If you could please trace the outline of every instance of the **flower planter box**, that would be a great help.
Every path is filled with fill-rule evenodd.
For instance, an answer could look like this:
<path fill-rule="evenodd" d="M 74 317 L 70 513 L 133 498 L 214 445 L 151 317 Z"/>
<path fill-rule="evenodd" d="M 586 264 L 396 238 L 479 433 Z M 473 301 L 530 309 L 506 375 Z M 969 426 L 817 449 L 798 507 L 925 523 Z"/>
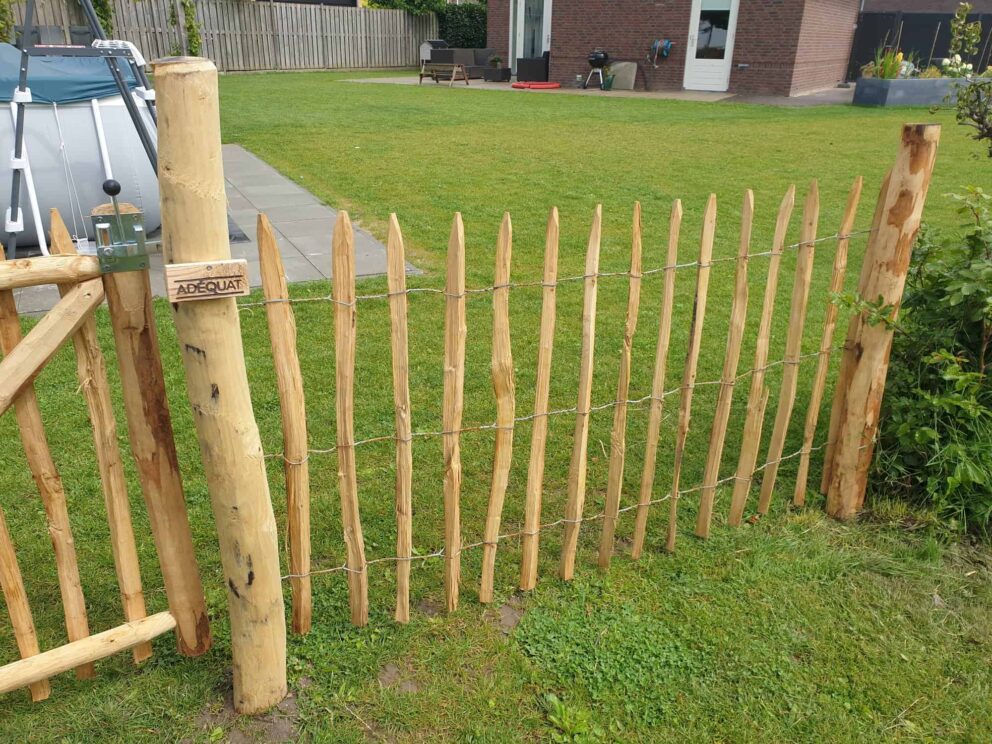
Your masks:
<path fill-rule="evenodd" d="M 509 82 L 511 79 L 511 70 L 509 67 L 501 68 L 497 68 L 489 67 L 483 72 L 485 82 Z"/>
<path fill-rule="evenodd" d="M 853 101 L 855 105 L 878 106 L 898 106 L 931 105 L 946 103 L 953 103 L 956 96 L 956 85 L 965 81 L 955 78 L 909 79 L 895 79 L 861 78 L 857 81 Z"/>

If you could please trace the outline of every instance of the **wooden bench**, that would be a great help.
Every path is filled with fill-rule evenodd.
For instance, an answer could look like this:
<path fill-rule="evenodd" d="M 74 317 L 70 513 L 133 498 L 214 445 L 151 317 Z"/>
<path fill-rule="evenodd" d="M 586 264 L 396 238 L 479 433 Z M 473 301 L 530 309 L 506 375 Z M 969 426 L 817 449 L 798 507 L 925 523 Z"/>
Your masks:
<path fill-rule="evenodd" d="M 430 77 L 436 83 L 441 82 L 442 75 L 449 80 L 449 87 L 452 87 L 455 81 L 460 78 L 464 81 L 466 85 L 469 85 L 469 79 L 464 65 L 455 63 L 433 63 L 424 61 L 420 71 L 418 84 L 422 84 L 424 77 Z"/>

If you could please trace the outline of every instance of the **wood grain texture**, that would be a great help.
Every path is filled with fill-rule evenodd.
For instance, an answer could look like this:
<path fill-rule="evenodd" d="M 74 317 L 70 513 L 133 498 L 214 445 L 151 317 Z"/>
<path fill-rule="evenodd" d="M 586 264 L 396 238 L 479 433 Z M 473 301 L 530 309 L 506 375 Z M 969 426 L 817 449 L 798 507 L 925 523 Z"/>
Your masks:
<path fill-rule="evenodd" d="M 728 525 L 738 526 L 741 522 L 749 494 L 759 450 L 769 392 L 764 383 L 767 370 L 772 324 L 777 294 L 782 255 L 795 202 L 795 186 L 790 186 L 783 198 L 778 211 L 769 264 L 757 337 L 755 355 L 740 451 L 728 519 Z"/>
<path fill-rule="evenodd" d="M 224 297 L 244 296 L 250 294 L 247 263 L 246 259 L 228 259 L 217 261 L 165 265 L 164 270 L 166 291 L 169 302 L 183 302 Z"/>
<path fill-rule="evenodd" d="M 763 515 L 768 513 L 776 483 L 777 476 L 794 407 L 799 377 L 799 367 L 812 273 L 820 206 L 818 184 L 814 179 L 810 184 L 802 220 L 786 342 L 781 386 L 779 392 L 778 408 L 769 445 L 758 504 L 758 512 Z"/>
<path fill-rule="evenodd" d="M 887 374 L 893 331 L 888 324 L 871 324 L 859 314 L 853 320 L 849 341 L 854 361 L 844 382 L 837 434 L 832 455 L 829 485 L 827 491 L 827 514 L 839 519 L 852 519 L 862 507 Z M 861 297 L 893 306 L 896 316 L 900 306 L 914 242 L 918 232 L 937 152 L 941 129 L 939 125 L 912 124 L 903 126 L 901 145 L 879 211 L 878 228 L 869 239 L 859 292 Z"/>
<path fill-rule="evenodd" d="M 394 212 L 390 217 L 387 245 L 387 278 L 389 297 L 393 384 L 396 438 L 396 466 L 395 509 L 397 529 L 397 580 L 395 618 L 397 622 L 408 623 L 410 616 L 410 576 L 413 544 L 412 531 L 412 476 L 413 472 L 411 408 L 409 384 L 408 323 L 408 303 L 406 291 L 406 270 L 404 241 L 398 220 Z"/>
<path fill-rule="evenodd" d="M 265 462 L 249 389 L 238 309 L 234 297 L 174 304 L 174 318 L 204 470 L 215 519 L 230 616 L 234 708 L 240 713 L 257 713 L 281 701 L 286 695 L 286 630 L 279 559 L 278 535 L 265 469 Z M 166 264 L 224 260 L 230 258 L 224 175 L 222 165 L 216 68 L 207 59 L 180 58 L 156 63 L 155 78 L 159 112 L 159 143 L 163 257 Z"/>
<path fill-rule="evenodd" d="M 602 205 L 596 205 L 586 254 L 582 319 L 582 330 L 576 418 L 572 454 L 567 485 L 567 498 L 564 531 L 559 570 L 562 579 L 569 580 L 573 579 L 579 532 L 582 520 L 586 486 L 589 426 L 594 366 L 595 336 L 598 278 L 602 229 Z"/>
<path fill-rule="evenodd" d="M 447 258 L 444 367 L 443 440 L 444 474 L 443 484 L 445 528 L 445 560 L 444 581 L 447 611 L 453 612 L 458 608 L 461 558 L 460 502 L 462 478 L 460 443 L 464 395 L 465 349 L 467 333 L 465 299 L 465 248 L 464 227 L 461 214 L 455 213 L 449 241 Z"/>
<path fill-rule="evenodd" d="M 76 256 L 55 255 L 51 256 L 11 260 L 0 263 L 0 290 L 9 290 L 24 287 L 64 283 L 75 283 L 100 277 L 99 261 L 95 256 Z"/>
<path fill-rule="evenodd" d="M 669 232 L 662 291 L 658 337 L 652 384 L 644 462 L 632 544 L 631 557 L 636 560 L 641 557 L 646 537 L 647 521 L 654 489 L 658 448 L 664 404 L 667 364 L 671 334 L 678 250 L 683 210 L 681 200 L 675 200 L 672 206 L 669 223 Z"/>
<path fill-rule="evenodd" d="M 698 537 L 709 538 L 716 489 L 729 421 L 747 315 L 748 297 L 748 256 L 750 248 L 754 208 L 754 194 L 749 189 L 745 194 L 741 218 L 741 230 L 739 248 L 736 264 L 734 288 L 724 362 L 708 448 L 695 532 Z"/>
<path fill-rule="evenodd" d="M 18 393 L 34 380 L 44 366 L 66 341 L 70 339 L 94 309 L 103 301 L 104 294 L 100 279 L 92 279 L 69 289 L 59 301 L 23 338 L 18 325 L 17 340 L 4 351 L 4 357 L 0 367 L 0 416 L 13 405 Z M 15 322 L 17 322 L 16 307 L 13 303 L 13 297 L 9 290 L 4 290 L 11 297 L 9 305 Z"/>
<path fill-rule="evenodd" d="M 858 315 L 852 315 L 849 319 L 847 333 L 841 354 L 841 359 L 835 385 L 835 394 L 832 402 L 828 433 L 824 456 L 820 492 L 826 495 L 832 474 L 834 444 L 841 424 L 841 414 L 844 407 L 847 389 L 857 360 L 856 355 L 857 349 L 855 343 L 859 321 Z M 891 174 L 891 169 L 886 175 L 881 184 L 870 229 L 870 235 L 877 232 L 884 214 L 887 191 Z M 871 272 L 868 262 L 863 262 L 858 284 L 858 292 L 864 286 Z"/>
<path fill-rule="evenodd" d="M 185 501 L 153 312 L 148 271 L 105 274 L 103 279 L 115 343 L 130 446 L 148 515 L 171 613 L 176 619 L 177 642 L 180 653 L 195 657 L 206 652 L 212 644 L 205 599 L 194 549 Z"/>
<path fill-rule="evenodd" d="M 90 421 L 93 428 L 95 453 L 107 512 L 111 544 L 118 584 L 121 592 L 124 616 L 127 621 L 139 620 L 147 615 L 142 587 L 140 569 L 126 480 L 118 439 L 118 434 L 105 361 L 98 337 L 95 318 L 91 314 L 80 326 L 73 338 L 80 386 L 86 400 Z M 72 256 L 76 254 L 76 247 L 58 211 L 52 208 L 50 217 L 51 231 L 51 250 L 53 255 Z M 151 656 L 152 650 L 150 642 L 133 647 L 132 654 L 135 662 L 140 663 Z M 64 296 L 70 285 L 60 284 L 59 289 Z"/>
<path fill-rule="evenodd" d="M 10 663 L 0 668 L 0 694 L 32 684 L 68 670 L 82 666 L 92 666 L 93 662 L 149 642 L 154 638 L 170 631 L 175 627 L 175 619 L 167 612 L 162 612 L 70 643 L 51 650 Z"/>
<path fill-rule="evenodd" d="M 706 309 L 717 215 L 717 202 L 715 194 L 711 194 L 704 213 L 700 242 L 696 284 L 689 340 L 682 380 L 679 414 L 676 435 L 672 481 L 669 503 L 669 517 L 666 541 L 666 552 L 673 553 L 676 545 L 678 507 L 681 473 L 686 443 L 691 424 L 691 411 Z"/>
<path fill-rule="evenodd" d="M 552 208 L 547 223 L 542 286 L 542 305 L 535 386 L 534 418 L 525 499 L 524 527 L 521 544 L 520 590 L 529 591 L 536 587 L 540 536 L 540 528 L 548 423 L 548 410 L 556 315 L 556 289 L 560 226 L 558 208 Z"/>
<path fill-rule="evenodd" d="M 510 216 L 507 212 L 503 218 L 498 237 L 495 262 L 493 299 L 493 335 L 491 369 L 497 411 L 493 471 L 483 542 L 482 570 L 479 599 L 483 604 L 493 601 L 495 565 L 502 514 L 511 469 L 516 403 L 509 309 L 512 245 L 512 224 Z"/>
<path fill-rule="evenodd" d="M 827 305 L 818 359 L 807 411 L 802 446 L 792 504 L 798 507 L 805 505 L 811 454 L 827 379 L 839 307 L 831 298 L 843 290 L 848 258 L 849 236 L 854 226 L 864 180 L 858 176 L 851 188 L 839 231 L 839 236 L 830 282 L 830 298 Z"/>
<path fill-rule="evenodd" d="M 12 399 L 19 433 L 25 452 L 26 459 L 45 511 L 48 530 L 53 547 L 68 640 L 76 641 L 89 635 L 86 605 L 80 577 L 73 533 L 68 515 L 66 498 L 61 478 L 52 457 L 45 431 L 40 407 L 33 384 L 29 380 Z M 23 341 L 20 323 L 13 294 L 10 290 L 1 290 L 0 295 L 0 350 L 5 355 L 0 367 L 0 374 L 6 374 L 12 358 Z M 92 664 L 83 664 L 77 670 L 77 677 L 81 679 L 92 678 L 95 674 Z M 57 327 L 51 333 L 61 336 L 61 329 Z M 40 321 L 33 330 L 43 326 Z"/>
<path fill-rule="evenodd" d="M 626 452 L 627 406 L 631 374 L 633 340 L 636 331 L 640 301 L 642 276 L 642 239 L 641 206 L 638 201 L 634 207 L 627 305 L 618 376 L 616 400 L 611 440 L 605 512 L 601 534 L 598 562 L 599 567 L 604 570 L 609 568 L 614 550 L 614 544 L 622 491 Z"/>
<path fill-rule="evenodd" d="M 9 532 L 2 508 L 0 508 L 0 584 L 20 655 L 22 659 L 40 654 L 40 649 L 34 623 L 17 558 L 15 546 Z M 32 701 L 37 702 L 47 699 L 50 695 L 51 689 L 47 678 L 40 678 L 29 684 Z"/>
<path fill-rule="evenodd" d="M 287 528 L 292 609 L 292 630 L 299 634 L 309 633 L 312 626 L 312 583 L 309 574 L 311 568 L 310 481 L 307 420 L 303 382 L 297 347 L 297 327 L 292 305 L 288 302 L 289 294 L 282 260 L 271 224 L 265 214 L 258 214 L 257 229 L 260 268 L 270 341 L 280 404 L 280 412 L 283 435 L 283 458 L 287 506 Z"/>
<path fill-rule="evenodd" d="M 352 624 L 363 628 L 368 622 L 368 581 L 363 534 L 360 516 L 354 443 L 354 399 L 357 313 L 355 295 L 354 234 L 348 212 L 341 210 L 338 214 L 332 241 L 333 267 L 333 290 L 335 325 L 337 453 L 338 457 L 338 477 L 341 505 L 341 515 L 347 558 L 350 609 Z"/>

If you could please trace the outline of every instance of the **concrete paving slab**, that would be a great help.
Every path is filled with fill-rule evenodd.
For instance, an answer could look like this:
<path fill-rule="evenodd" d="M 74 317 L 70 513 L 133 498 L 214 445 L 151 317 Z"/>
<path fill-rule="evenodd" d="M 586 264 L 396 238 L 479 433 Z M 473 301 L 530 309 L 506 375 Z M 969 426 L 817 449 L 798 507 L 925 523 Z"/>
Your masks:
<path fill-rule="evenodd" d="M 260 286 L 256 228 L 257 214 L 263 210 L 273 223 L 288 282 L 297 282 L 329 279 L 331 274 L 331 237 L 337 212 L 319 201 L 316 197 L 263 161 L 237 145 L 223 145 L 223 154 L 229 213 L 234 223 L 248 236 L 248 241 L 236 242 L 231 245 L 232 257 L 248 259 L 250 286 Z M 384 274 L 387 270 L 385 246 L 367 231 L 356 228 L 356 274 L 363 277 Z M 19 311 L 24 314 L 42 313 L 50 309 L 60 298 L 54 285 L 21 289 L 15 292 Z M 161 254 L 150 256 L 152 291 L 157 296 L 165 296 Z M 407 273 L 417 273 L 416 268 L 407 263 Z"/>

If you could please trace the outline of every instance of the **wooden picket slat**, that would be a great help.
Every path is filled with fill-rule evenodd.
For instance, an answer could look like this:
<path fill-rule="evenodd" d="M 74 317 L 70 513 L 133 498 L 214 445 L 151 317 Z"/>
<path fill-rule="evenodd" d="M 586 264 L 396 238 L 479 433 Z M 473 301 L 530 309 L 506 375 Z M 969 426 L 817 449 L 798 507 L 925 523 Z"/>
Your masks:
<path fill-rule="evenodd" d="M 338 215 L 332 242 L 333 265 L 332 278 L 335 322 L 337 451 L 339 466 L 339 487 L 341 503 L 341 516 L 347 555 L 347 568 L 351 622 L 360 628 L 368 624 L 368 574 L 359 506 L 354 445 L 354 400 L 356 337 L 356 320 L 354 234 L 348 213 L 342 209 Z"/>
<path fill-rule="evenodd" d="M 11 343 L 4 350 L 5 355 L 0 365 L 0 414 L 6 412 L 15 401 L 19 393 L 29 385 L 65 341 L 69 339 L 97 306 L 103 301 L 104 295 L 101 279 L 92 279 L 72 287 L 46 315 L 22 338 L 12 295 L 8 290 L 4 292 L 10 297 L 10 313 L 5 321 L 9 324 L 17 323 L 16 341 L 15 334 L 10 333 Z"/>
<path fill-rule="evenodd" d="M 790 186 L 783 198 L 777 216 L 756 343 L 756 347 L 742 440 L 728 518 L 728 525 L 735 526 L 740 525 L 749 493 L 759 450 L 766 408 L 770 393 L 764 384 L 769 353 L 772 322 L 776 300 L 781 262 L 788 229 L 795 202 L 795 186 Z"/>
<path fill-rule="evenodd" d="M 633 340 L 637 324 L 640 300 L 642 275 L 642 241 L 641 206 L 638 201 L 634 207 L 628 298 L 621 352 L 613 426 L 611 434 L 610 457 L 604 519 L 602 528 L 598 562 L 600 568 L 605 570 L 609 568 L 614 549 L 615 534 L 619 512 L 626 454 L 627 400 L 630 386 Z"/>
<path fill-rule="evenodd" d="M 599 266 L 602 229 L 602 204 L 596 206 L 589 239 L 585 264 L 580 363 L 575 428 L 572 454 L 567 485 L 567 498 L 563 540 L 559 570 L 562 579 L 569 580 L 573 579 L 579 532 L 581 524 L 585 497 L 588 455 L 587 450 L 591 410 L 592 385 L 594 369 L 595 332 Z"/>
<path fill-rule="evenodd" d="M 839 231 L 839 238 L 831 277 L 830 290 L 816 370 L 807 410 L 802 449 L 797 474 L 793 503 L 797 507 L 804 506 L 809 472 L 810 459 L 825 388 L 839 308 L 832 298 L 843 289 L 846 272 L 850 234 L 854 226 L 864 180 L 858 176 L 851 188 Z"/>
<path fill-rule="evenodd" d="M 778 471 L 793 410 L 798 384 L 799 366 L 812 271 L 819 214 L 819 198 L 818 185 L 815 179 L 810 185 L 804 210 L 790 313 L 789 328 L 787 336 L 781 387 L 779 393 L 779 403 L 763 475 L 758 507 L 759 514 L 767 514 L 774 491 Z"/>
<path fill-rule="evenodd" d="M 667 530 L 666 551 L 672 553 L 675 549 L 677 530 L 677 514 L 681 474 L 685 448 L 691 421 L 691 411 L 705 316 L 717 215 L 717 202 L 715 194 L 711 194 L 704 214 L 697 268 L 696 288 L 692 314 L 690 335 L 681 388 L 681 396 L 673 465 L 672 487 L 669 496 L 669 521 Z"/>
<path fill-rule="evenodd" d="M 409 365 L 405 251 L 403 239 L 398 220 L 394 212 L 390 218 L 387 246 L 387 275 L 390 311 L 392 363 L 396 437 L 396 474 L 395 507 L 397 526 L 397 581 L 395 619 L 401 623 L 409 623 L 410 575 L 412 552 L 412 432 L 409 381 Z"/>
<path fill-rule="evenodd" d="M 77 362 L 77 373 L 86 402 L 94 434 L 94 450 L 103 491 L 108 520 L 112 551 L 126 621 L 139 620 L 147 615 L 142 586 L 139 561 L 132 521 L 127 487 L 105 361 L 97 334 L 96 320 L 91 314 L 80 326 L 73 339 Z M 58 211 L 51 209 L 51 250 L 53 255 L 76 256 L 76 247 Z M 146 660 L 152 653 L 151 643 L 146 643 L 133 647 L 132 654 L 136 663 Z M 72 285 L 59 285 L 59 291 L 63 296 Z"/>
<path fill-rule="evenodd" d="M 704 473 L 696 526 L 696 535 L 705 538 L 709 536 L 716 488 L 729 420 L 747 314 L 748 296 L 748 262 L 754 210 L 754 194 L 749 189 L 745 195 L 742 210 L 740 243 L 735 272 L 735 282 L 724 362 Z"/>
<path fill-rule="evenodd" d="M 444 369 L 443 440 L 444 474 L 444 510 L 445 526 L 444 555 L 445 561 L 444 580 L 447 611 L 454 612 L 458 608 L 461 558 L 460 502 L 462 478 L 460 447 L 460 434 L 463 410 L 466 339 L 465 264 L 465 245 L 464 228 L 461 213 L 456 213 L 453 220 L 447 256 Z"/>
<path fill-rule="evenodd" d="M 40 649 L 31 611 L 17 559 L 15 547 L 10 534 L 2 508 L 0 508 L 0 587 L 3 593 L 18 649 L 22 659 L 39 654 Z M 50 684 L 47 679 L 36 681 L 30 685 L 31 698 L 35 702 L 47 699 L 51 691 Z"/>
<path fill-rule="evenodd" d="M 520 589 L 526 591 L 532 590 L 536 585 L 540 537 L 539 535 L 548 424 L 548 409 L 556 314 L 556 288 L 559 245 L 559 214 L 557 208 L 552 208 L 547 222 L 542 290 L 542 304 L 535 390 L 534 419 L 526 489 L 524 525 L 521 546 Z"/>
<path fill-rule="evenodd" d="M 495 262 L 493 302 L 492 382 L 496 400 L 497 411 L 492 480 L 483 543 L 482 573 L 479 598 L 481 603 L 490 603 L 493 599 L 496 552 L 504 502 L 510 475 L 512 460 L 515 408 L 515 388 L 510 326 L 509 308 L 512 244 L 512 225 L 510 215 L 505 213 L 498 236 Z"/>
<path fill-rule="evenodd" d="M 310 572 L 311 552 L 309 452 L 304 388 L 297 348 L 297 330 L 294 312 L 289 302 L 288 287 L 282 260 L 272 226 L 266 215 L 259 214 L 257 220 L 257 237 L 262 285 L 266 304 L 266 313 L 279 398 L 283 440 L 283 461 L 286 486 L 288 550 L 292 595 L 292 630 L 300 634 L 307 634 L 312 626 L 312 592 Z"/>
<path fill-rule="evenodd" d="M 646 536 L 647 520 L 654 487 L 657 455 L 664 404 L 666 373 L 671 332 L 678 248 L 683 212 L 681 200 L 675 200 L 672 206 L 669 224 L 669 236 L 665 264 L 658 337 L 649 411 L 647 438 L 631 554 L 636 561 L 641 556 Z"/>
<path fill-rule="evenodd" d="M 42 501 L 53 547 L 67 634 L 70 641 L 79 640 L 89 635 L 86 605 L 81 583 L 74 540 L 67 509 L 66 497 L 59 473 L 53 460 L 45 432 L 40 406 L 33 385 L 29 380 L 12 399 L 20 437 L 24 447 L 26 459 Z M 0 292 L 0 350 L 5 355 L 0 369 L 4 368 L 22 343 L 22 332 L 12 291 L 4 290 Z M 77 668 L 77 678 L 86 679 L 96 676 L 92 663 Z M 67 335 L 71 335 L 79 323 L 64 323 L 68 328 Z M 58 336 L 64 329 L 59 327 L 51 333 Z M 42 327 L 43 319 L 32 331 Z M 90 280 L 80 287 L 100 280 Z"/>

